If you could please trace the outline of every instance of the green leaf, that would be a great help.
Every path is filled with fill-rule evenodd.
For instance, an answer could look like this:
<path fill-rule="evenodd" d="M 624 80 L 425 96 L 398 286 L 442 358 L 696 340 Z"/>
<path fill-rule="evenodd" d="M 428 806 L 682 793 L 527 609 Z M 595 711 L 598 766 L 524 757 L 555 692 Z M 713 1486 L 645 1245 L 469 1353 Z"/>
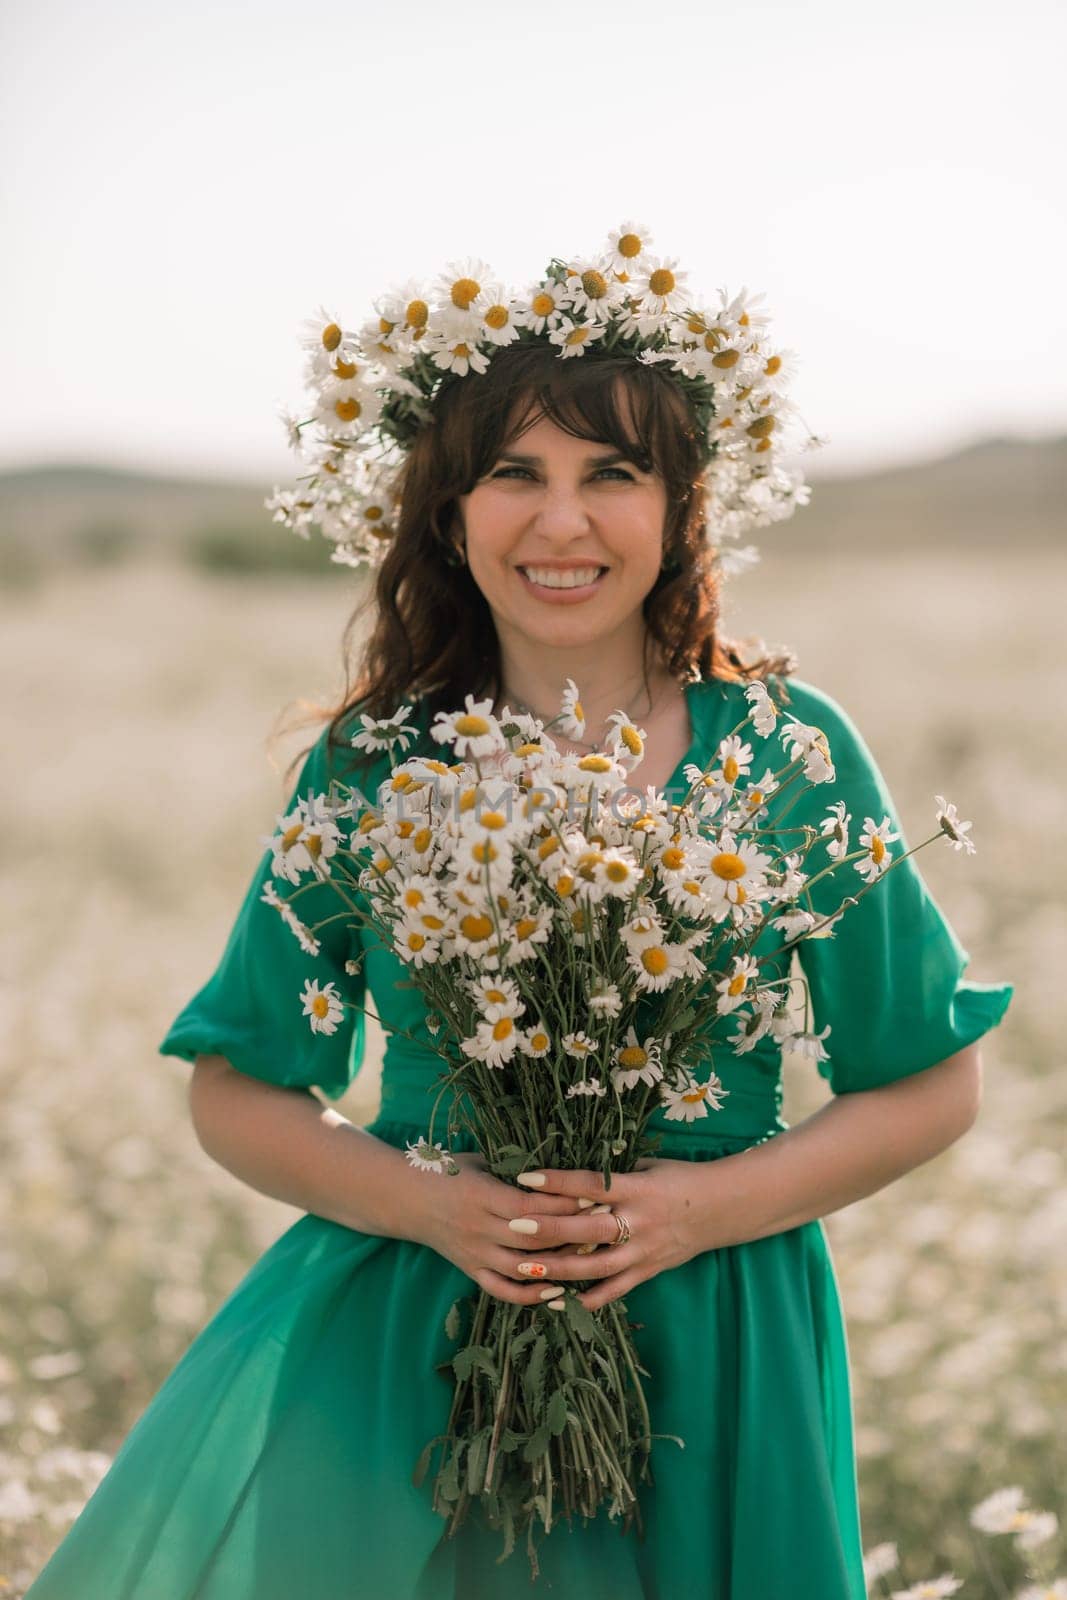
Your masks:
<path fill-rule="evenodd" d="M 467 1487 L 470 1494 L 475 1495 L 481 1492 L 487 1462 L 491 1430 L 487 1428 L 479 1432 L 470 1443 L 467 1460 Z"/>
<path fill-rule="evenodd" d="M 522 1452 L 522 1458 L 528 1465 L 538 1459 L 548 1448 L 551 1436 L 550 1430 L 546 1424 L 541 1424 L 530 1437 Z"/>
<path fill-rule="evenodd" d="M 564 1389 L 558 1389 L 553 1394 L 549 1402 L 546 1417 L 546 1423 L 553 1436 L 559 1436 L 566 1428 L 567 1416 L 566 1396 Z"/>
<path fill-rule="evenodd" d="M 456 1300 L 452 1305 L 446 1317 L 444 1328 L 445 1333 L 448 1338 L 454 1340 L 459 1336 L 461 1323 L 460 1306 L 460 1301 Z"/>
<path fill-rule="evenodd" d="M 525 1398 L 533 1411 L 539 1413 L 543 1402 L 544 1384 L 544 1369 L 547 1352 L 547 1340 L 543 1334 L 539 1334 L 534 1343 L 529 1360 L 522 1374 L 522 1381 Z"/>
<path fill-rule="evenodd" d="M 420 1454 L 412 1475 L 412 1483 L 417 1487 L 423 1482 L 435 1447 L 447 1437 L 447 1435 L 439 1435 L 429 1441 Z"/>
<path fill-rule="evenodd" d="M 459 1498 L 460 1491 L 459 1474 L 459 1468 L 463 1445 L 459 1444 L 446 1465 L 435 1480 L 435 1487 L 439 1496 L 447 1501 L 453 1501 Z"/>
<path fill-rule="evenodd" d="M 573 1329 L 587 1343 L 591 1342 L 597 1337 L 598 1325 L 592 1312 L 588 1310 L 577 1297 L 568 1295 L 566 1299 L 566 1315 Z"/>
<path fill-rule="evenodd" d="M 469 1345 L 452 1358 L 452 1364 L 456 1377 L 461 1380 L 469 1378 L 476 1366 L 484 1371 L 495 1381 L 499 1381 L 496 1365 L 488 1348 L 480 1345 Z"/>

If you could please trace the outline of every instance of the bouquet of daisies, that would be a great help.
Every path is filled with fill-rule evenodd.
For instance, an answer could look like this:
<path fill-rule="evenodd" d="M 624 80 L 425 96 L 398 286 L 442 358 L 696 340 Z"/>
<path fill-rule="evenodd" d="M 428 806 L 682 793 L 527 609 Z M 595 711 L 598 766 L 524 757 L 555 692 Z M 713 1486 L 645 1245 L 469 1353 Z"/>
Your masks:
<path fill-rule="evenodd" d="M 824 733 L 794 720 L 782 720 L 783 765 L 743 787 L 754 753 L 743 737 L 748 724 L 764 737 L 775 731 L 781 713 L 761 682 L 745 689 L 751 710 L 721 743 L 709 768 L 685 767 L 689 788 L 680 806 L 627 783 L 643 755 L 643 733 L 619 711 L 607 750 L 579 755 L 560 750 L 549 729 L 577 739 L 585 730 L 576 685 L 569 679 L 560 715 L 548 724 L 466 697 L 465 709 L 440 715 L 430 731 L 457 759 L 400 758 L 371 806 L 355 789 L 309 798 L 279 824 L 275 874 L 299 886 L 287 898 L 265 891 L 307 950 L 317 945 L 295 908 L 303 875 L 334 883 L 352 913 L 393 948 L 426 1000 L 443 1073 L 426 1134 L 406 1150 L 413 1166 L 433 1174 L 460 1171 L 448 1146 L 460 1129 L 469 1131 L 493 1175 L 507 1183 L 536 1166 L 602 1171 L 606 1185 L 658 1148 L 648 1120 L 661 1107 L 668 1120 L 713 1116 L 727 1092 L 709 1062 L 708 1025 L 744 1004 L 749 1008 L 732 1044 L 739 1054 L 769 1030 L 783 1046 L 823 1059 L 822 1035 L 796 1030 L 782 986 L 761 985 L 752 947 L 769 923 L 785 941 L 827 935 L 846 906 L 819 920 L 798 903 L 809 882 L 805 859 L 819 845 L 830 859 L 819 875 L 852 861 L 867 881 L 850 905 L 892 868 L 890 819 L 867 818 L 860 851 L 848 855 L 842 803 L 830 807 L 821 831 L 807 826 L 799 849 L 778 848 L 765 801 L 788 786 L 832 783 L 836 772 Z M 523 1530 L 535 1575 L 534 1525 L 550 1530 L 556 1515 L 594 1517 L 600 1506 L 642 1529 L 636 1487 L 651 1478 L 652 1425 L 625 1303 L 619 1299 L 591 1313 L 580 1301 L 581 1282 L 541 1305 L 517 1306 L 482 1291 L 451 1307 L 445 1331 L 461 1345 L 451 1362 L 455 1394 L 446 1433 L 428 1442 L 414 1473 L 420 1483 L 440 1447 L 433 1502 L 455 1531 L 474 1501 L 504 1536 L 504 1559 Z M 390 719 L 363 718 L 355 747 L 401 754 L 413 732 L 405 706 Z M 347 1001 L 334 984 L 308 981 L 301 997 L 312 1028 L 335 1028 Z M 954 807 L 941 804 L 940 831 L 973 851 Z M 448 1108 L 444 1143 L 433 1136 L 442 1099 Z"/>

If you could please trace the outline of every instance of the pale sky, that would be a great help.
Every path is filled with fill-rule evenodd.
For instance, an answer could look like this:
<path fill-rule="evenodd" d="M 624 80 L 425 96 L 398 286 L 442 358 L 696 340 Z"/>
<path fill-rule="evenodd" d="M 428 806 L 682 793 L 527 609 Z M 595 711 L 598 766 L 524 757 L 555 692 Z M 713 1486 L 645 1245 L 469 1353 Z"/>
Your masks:
<path fill-rule="evenodd" d="M 796 350 L 802 363 L 792 392 L 808 425 L 832 440 L 810 467 L 838 471 L 936 454 L 991 431 L 1034 437 L 1067 429 L 1067 219 L 1062 92 L 1067 10 L 1055 0 L 940 0 L 646 1 L 606 5 L 356 0 L 147 3 L 143 0 L 38 0 L 0 12 L 0 340 L 5 378 L 0 406 L 0 466 L 64 459 L 287 480 L 296 469 L 276 413 L 302 404 L 299 324 L 323 303 L 348 326 L 359 326 L 377 293 L 410 276 L 432 280 L 451 259 L 482 256 L 507 283 L 523 289 L 553 256 L 593 252 L 624 217 L 647 224 L 661 253 L 679 257 L 695 290 L 764 290 L 774 345 Z"/>

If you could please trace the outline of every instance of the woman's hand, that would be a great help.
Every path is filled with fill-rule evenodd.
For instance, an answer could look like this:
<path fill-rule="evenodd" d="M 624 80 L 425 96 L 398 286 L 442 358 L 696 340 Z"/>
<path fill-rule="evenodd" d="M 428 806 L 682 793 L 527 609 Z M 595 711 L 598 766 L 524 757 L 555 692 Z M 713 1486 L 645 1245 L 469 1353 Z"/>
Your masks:
<path fill-rule="evenodd" d="M 525 1262 L 544 1263 L 555 1282 L 595 1279 L 604 1280 L 577 1296 L 591 1311 L 623 1296 L 638 1284 L 709 1249 L 707 1226 L 714 1163 L 664 1159 L 644 1159 L 631 1174 L 612 1173 L 610 1189 L 605 1186 L 600 1172 L 539 1169 L 546 1182 L 529 1188 L 532 1204 L 514 1214 L 538 1220 L 538 1232 L 529 1234 Z M 611 1212 L 624 1215 L 631 1229 L 631 1239 L 615 1246 L 618 1231 L 614 1214 L 591 1214 L 588 1205 L 577 1215 L 543 1213 L 541 1204 L 549 1200 L 569 1199 L 576 1203 L 579 1198 L 611 1206 Z M 603 1247 L 590 1254 L 576 1254 L 576 1245 L 592 1240 Z M 531 1174 L 523 1174 L 519 1180 L 527 1188 Z"/>
<path fill-rule="evenodd" d="M 518 1264 L 528 1258 L 532 1234 L 510 1228 L 508 1221 L 522 1217 L 537 1221 L 541 1229 L 563 1222 L 586 1229 L 577 1238 L 590 1237 L 589 1224 L 576 1200 L 559 1194 L 531 1194 L 491 1175 L 485 1158 L 479 1152 L 460 1152 L 454 1158 L 462 1170 L 459 1176 L 413 1174 L 413 1181 L 422 1185 L 424 1210 L 420 1214 L 419 1237 L 498 1299 L 521 1305 L 535 1305 L 563 1295 L 562 1288 L 554 1284 L 553 1250 L 543 1245 L 544 1233 L 537 1238 L 539 1252 L 544 1250 L 546 1271 L 535 1276 L 518 1272 Z M 608 1218 L 591 1220 L 607 1220 L 614 1236 L 615 1224 Z"/>

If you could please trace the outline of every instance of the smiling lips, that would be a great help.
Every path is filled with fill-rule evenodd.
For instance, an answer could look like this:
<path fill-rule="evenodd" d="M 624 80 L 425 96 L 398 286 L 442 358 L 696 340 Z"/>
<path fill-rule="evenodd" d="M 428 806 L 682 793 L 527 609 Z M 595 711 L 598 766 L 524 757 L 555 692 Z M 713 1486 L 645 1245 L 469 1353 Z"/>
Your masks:
<path fill-rule="evenodd" d="M 531 591 L 546 599 L 559 600 L 581 599 L 596 592 L 608 568 L 592 563 L 583 566 L 560 567 L 520 566 L 516 568 L 523 582 Z"/>

